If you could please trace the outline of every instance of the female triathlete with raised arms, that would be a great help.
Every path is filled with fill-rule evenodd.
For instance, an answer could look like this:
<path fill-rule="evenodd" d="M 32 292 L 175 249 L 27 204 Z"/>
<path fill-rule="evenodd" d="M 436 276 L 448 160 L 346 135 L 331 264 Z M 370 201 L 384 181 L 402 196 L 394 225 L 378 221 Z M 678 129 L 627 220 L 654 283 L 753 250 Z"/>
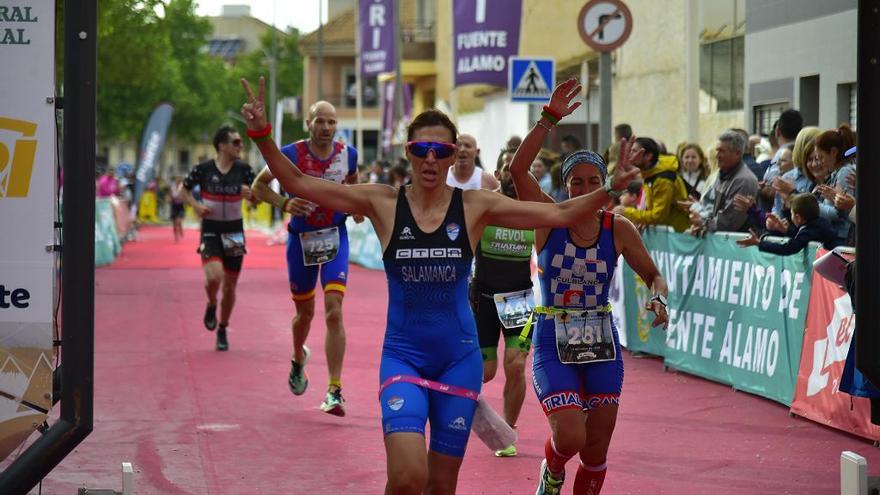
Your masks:
<path fill-rule="evenodd" d="M 369 216 L 384 250 L 383 257 L 389 285 L 389 307 L 380 371 L 382 419 L 387 459 L 387 494 L 454 493 L 481 385 L 482 365 L 473 316 L 468 306 L 467 281 L 475 246 L 487 224 L 516 228 L 551 227 L 573 224 L 580 218 L 592 215 L 609 199 L 608 190 L 623 190 L 637 171 L 621 166 L 607 188 L 560 204 L 521 202 L 487 190 L 465 191 L 446 186 L 446 174 L 454 159 L 457 129 L 445 114 L 432 109 L 421 113 L 409 125 L 406 154 L 413 168 L 412 185 L 398 188 L 377 184 L 343 185 L 306 176 L 288 161 L 272 141 L 264 107 L 265 81 L 260 77 L 259 93 L 255 96 L 246 80 L 241 81 L 249 98 L 242 108 L 250 137 L 254 139 L 274 176 L 289 193 L 334 210 Z M 425 450 L 424 427 L 429 418 L 431 422 L 430 450 Z"/>
<path fill-rule="evenodd" d="M 535 230 L 542 303 L 534 312 L 534 335 L 533 386 L 551 427 L 551 437 L 546 441 L 537 494 L 559 494 L 564 479 L 566 462 L 577 454 L 581 457 L 572 493 L 596 495 L 601 489 L 606 470 L 606 457 L 617 414 L 623 379 L 623 364 L 617 331 L 612 322 L 608 302 L 608 289 L 620 253 L 654 293 L 646 308 L 655 313 L 654 327 L 668 322 L 666 307 L 667 286 L 648 253 L 635 227 L 624 217 L 601 210 L 583 216 L 566 227 Z M 553 199 L 541 191 L 538 182 L 528 171 L 551 127 L 581 104 L 571 102 L 580 90 L 575 81 L 569 80 L 557 86 L 539 121 L 526 137 L 514 156 L 511 169 L 519 200 L 553 203 Z M 570 199 L 595 194 L 606 181 L 607 170 L 604 160 L 593 151 L 581 150 L 566 157 L 561 171 Z M 621 163 L 626 162 L 633 139 L 621 142 Z"/>

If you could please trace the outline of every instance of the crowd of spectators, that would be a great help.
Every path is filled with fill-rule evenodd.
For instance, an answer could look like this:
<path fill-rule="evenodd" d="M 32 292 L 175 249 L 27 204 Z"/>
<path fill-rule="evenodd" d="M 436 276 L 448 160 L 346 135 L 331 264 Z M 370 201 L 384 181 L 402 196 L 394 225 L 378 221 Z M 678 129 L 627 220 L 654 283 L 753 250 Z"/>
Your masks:
<path fill-rule="evenodd" d="M 854 246 L 855 204 L 855 134 L 846 124 L 832 130 L 803 125 L 803 117 L 797 110 L 789 109 L 781 114 L 769 136 L 749 135 L 744 129 L 730 128 L 721 133 L 713 147 L 705 151 L 698 143 L 682 142 L 670 154 L 663 142 L 647 136 L 638 137 L 629 158 L 631 163 L 641 170 L 640 176 L 614 206 L 614 212 L 625 216 L 639 226 L 660 225 L 699 236 L 714 232 L 736 232 L 748 235 L 738 240 L 741 246 L 757 246 L 764 251 L 785 255 L 797 253 L 811 241 L 819 242 L 828 249 L 838 246 Z M 572 151 L 582 147 L 574 136 L 564 136 L 558 153 L 545 149 L 532 165 L 531 171 L 546 192 L 559 201 L 565 198 L 565 185 L 561 183 L 559 162 Z M 614 127 L 615 141 L 633 136 L 633 129 L 627 123 Z M 606 160 L 612 169 L 619 158 L 619 146 L 614 144 L 604 151 Z"/>
<path fill-rule="evenodd" d="M 768 136 L 750 135 L 743 129 L 731 128 L 721 133 L 713 147 L 706 149 L 694 142 L 682 142 L 670 153 L 663 142 L 648 136 L 638 136 L 629 160 L 642 172 L 613 207 L 614 212 L 625 216 L 639 226 L 660 225 L 699 236 L 714 232 L 741 232 L 749 235 L 739 243 L 743 246 L 757 245 L 762 250 L 784 254 L 797 253 L 809 241 L 818 241 L 827 247 L 854 245 L 855 201 L 855 135 L 848 126 L 825 130 L 803 124 L 803 118 L 797 110 L 789 109 L 782 113 Z M 557 150 L 543 149 L 531 166 L 531 171 L 545 192 L 558 201 L 567 199 L 566 187 L 561 178 L 561 164 L 567 155 L 584 147 L 574 135 L 564 135 Z M 410 182 L 410 165 L 402 158 L 395 161 L 375 160 L 359 169 L 359 182 L 404 185 Z M 605 150 L 605 159 L 612 171 L 619 157 L 618 141 L 634 135 L 633 127 L 624 123 L 614 127 L 614 144 Z M 114 180 L 111 171 L 98 179 L 99 195 L 112 192 Z M 512 136 L 503 149 L 512 155 L 522 141 L 520 137 Z M 767 240 L 767 235 L 782 239 Z"/>

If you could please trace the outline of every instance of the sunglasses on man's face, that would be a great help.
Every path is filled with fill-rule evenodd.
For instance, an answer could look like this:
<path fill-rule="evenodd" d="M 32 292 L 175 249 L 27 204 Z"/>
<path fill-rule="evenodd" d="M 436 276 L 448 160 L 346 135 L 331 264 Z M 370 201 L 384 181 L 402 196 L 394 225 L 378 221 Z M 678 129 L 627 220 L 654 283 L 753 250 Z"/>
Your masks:
<path fill-rule="evenodd" d="M 238 138 L 240 139 L 234 139 L 230 141 L 227 142 L 227 144 L 231 144 L 234 146 L 238 147 L 242 146 L 243 142 L 242 139 Z"/>
<path fill-rule="evenodd" d="M 415 156 L 421 158 L 427 158 L 429 151 L 433 151 L 436 159 L 442 159 L 450 157 L 456 152 L 457 148 L 454 144 L 443 142 L 423 142 L 411 141 L 407 143 L 407 149 Z"/>

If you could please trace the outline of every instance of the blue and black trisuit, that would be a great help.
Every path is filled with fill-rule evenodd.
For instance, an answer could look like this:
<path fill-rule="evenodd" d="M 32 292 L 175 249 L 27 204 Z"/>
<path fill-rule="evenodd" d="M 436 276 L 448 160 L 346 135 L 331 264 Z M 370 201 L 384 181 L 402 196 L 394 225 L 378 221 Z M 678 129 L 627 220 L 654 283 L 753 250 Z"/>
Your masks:
<path fill-rule="evenodd" d="M 473 255 L 466 227 L 461 189 L 455 188 L 444 220 L 435 232 L 427 233 L 420 229 L 414 219 L 405 195 L 406 187 L 400 187 L 392 236 L 383 256 L 388 283 L 389 301 L 387 323 L 380 368 L 380 383 L 397 376 L 419 377 L 479 393 L 482 383 L 482 363 L 474 321 L 468 302 L 467 289 Z M 426 420 L 431 422 L 430 450 L 463 458 L 476 405 L 474 400 L 427 389 L 412 383 L 393 382 L 380 392 L 384 435 L 399 432 L 415 432 L 424 435 Z"/>

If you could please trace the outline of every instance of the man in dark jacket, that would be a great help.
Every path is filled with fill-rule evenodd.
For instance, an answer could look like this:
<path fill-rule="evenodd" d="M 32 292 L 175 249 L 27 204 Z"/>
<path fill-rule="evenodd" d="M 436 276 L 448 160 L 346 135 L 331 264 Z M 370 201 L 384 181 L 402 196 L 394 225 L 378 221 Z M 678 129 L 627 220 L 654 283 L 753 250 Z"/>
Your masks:
<path fill-rule="evenodd" d="M 798 253 L 812 241 L 821 242 L 826 249 L 833 249 L 836 245 L 836 237 L 829 222 L 819 216 L 819 206 L 816 198 L 811 192 L 794 195 L 790 200 L 792 221 L 797 228 L 796 234 L 783 243 L 774 242 L 763 238 L 759 239 L 753 232 L 749 237 L 737 241 L 738 245 L 744 247 L 757 245 L 760 251 L 786 256 Z"/>

